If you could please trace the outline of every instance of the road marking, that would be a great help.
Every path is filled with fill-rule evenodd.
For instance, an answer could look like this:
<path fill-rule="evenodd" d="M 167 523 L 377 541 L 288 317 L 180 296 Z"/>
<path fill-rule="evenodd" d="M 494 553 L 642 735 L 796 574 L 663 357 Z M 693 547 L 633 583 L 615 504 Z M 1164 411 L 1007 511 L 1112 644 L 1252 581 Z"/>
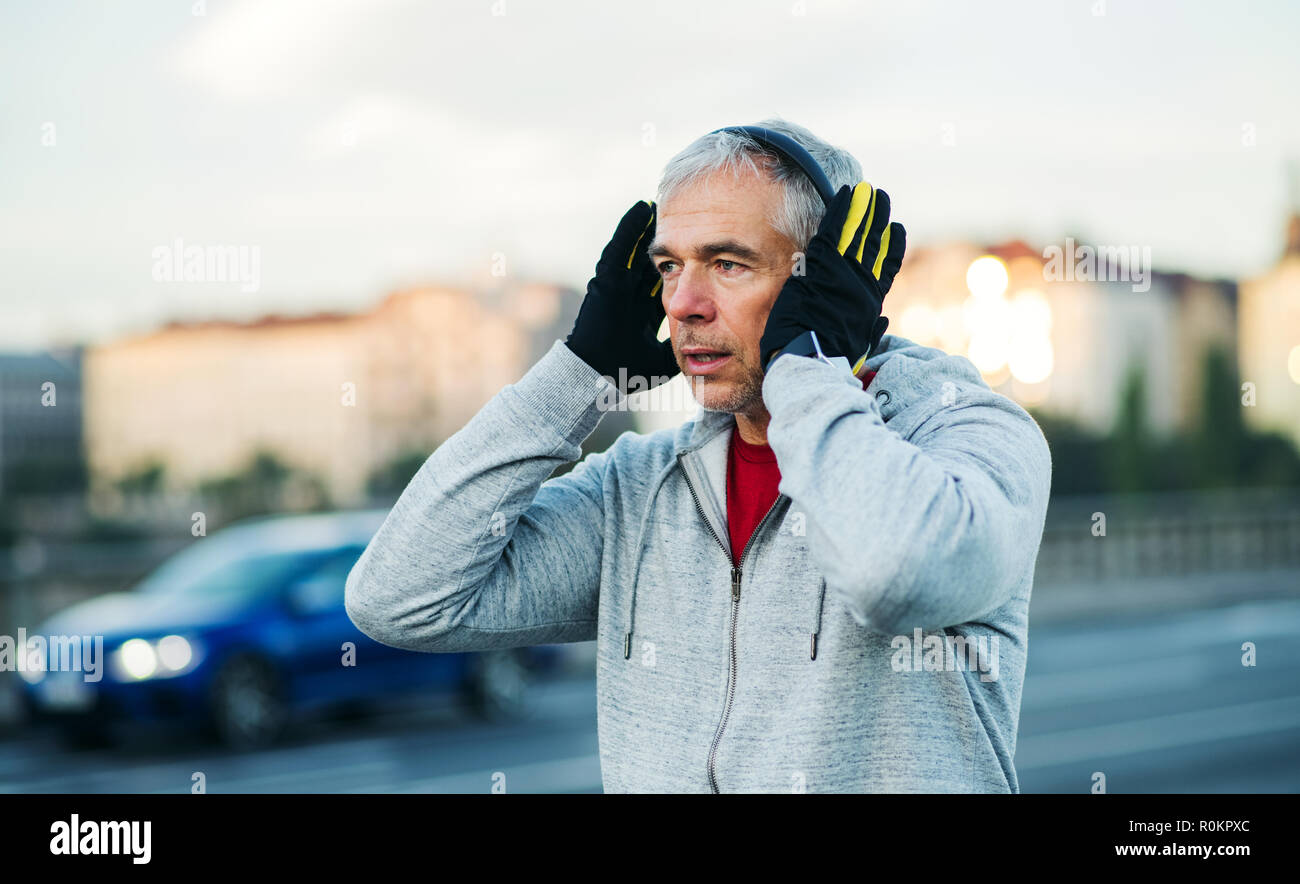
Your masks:
<path fill-rule="evenodd" d="M 1214 662 L 1205 655 L 1185 655 L 1138 662 L 1112 664 L 1073 671 L 1037 675 L 1030 673 L 1025 678 L 1022 709 L 1036 710 L 1074 704 L 1082 701 L 1157 694 L 1179 688 L 1203 686 L 1212 672 Z"/>
<path fill-rule="evenodd" d="M 1045 663 L 1051 671 L 1075 671 L 1080 660 L 1152 659 L 1163 650 L 1172 648 L 1184 651 L 1194 647 L 1239 644 L 1244 640 L 1258 641 L 1262 638 L 1295 636 L 1300 630 L 1300 601 L 1245 603 L 1227 608 L 1170 613 L 1150 623 L 1076 627 L 1052 625 L 1036 630 L 1030 617 L 1028 659 L 1032 668 L 1039 671 Z"/>
<path fill-rule="evenodd" d="M 1300 728 L 1300 697 L 1284 698 L 1154 717 L 1094 727 L 1054 732 L 1023 738 L 1017 748 L 1014 765 L 1018 771 L 1030 770 L 1190 745 L 1235 737 L 1241 737 Z"/>
<path fill-rule="evenodd" d="M 507 792 L 544 792 L 559 793 L 596 790 L 602 789 L 599 755 L 590 754 L 577 757 L 519 764 L 504 764 L 498 768 L 438 776 L 415 780 L 402 787 L 387 791 L 407 793 L 491 793 L 494 773 L 504 773 Z"/>

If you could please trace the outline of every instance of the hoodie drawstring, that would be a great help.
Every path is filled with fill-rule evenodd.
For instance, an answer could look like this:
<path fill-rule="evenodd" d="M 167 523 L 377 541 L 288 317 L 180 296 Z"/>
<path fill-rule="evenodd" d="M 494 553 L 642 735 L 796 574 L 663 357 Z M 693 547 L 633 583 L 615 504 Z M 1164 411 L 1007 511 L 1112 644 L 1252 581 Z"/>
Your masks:
<path fill-rule="evenodd" d="M 820 624 L 826 588 L 825 578 L 823 577 L 820 582 L 820 588 L 817 597 L 817 604 L 812 624 L 811 636 L 810 659 L 815 660 L 817 652 L 817 641 L 820 630 Z"/>
<path fill-rule="evenodd" d="M 643 514 L 636 545 L 637 555 L 634 561 L 631 580 L 631 595 L 625 622 L 624 659 L 630 658 L 639 571 L 642 555 L 644 551 L 643 544 L 647 525 L 652 512 L 655 499 L 662 487 L 663 483 L 678 465 L 679 461 L 675 459 L 664 468 L 656 478 L 649 502 Z M 826 588 L 824 576 L 820 581 L 816 605 L 811 624 L 810 659 L 815 660 L 817 652 L 817 640 L 819 635 Z"/>
<path fill-rule="evenodd" d="M 631 597 L 626 618 L 624 652 L 625 659 L 630 658 L 631 642 L 636 597 L 637 583 L 646 527 L 653 509 L 655 499 L 664 481 L 678 465 L 678 460 L 674 459 L 661 472 L 657 478 L 641 522 L 636 548 L 637 556 L 634 562 L 631 583 Z"/>

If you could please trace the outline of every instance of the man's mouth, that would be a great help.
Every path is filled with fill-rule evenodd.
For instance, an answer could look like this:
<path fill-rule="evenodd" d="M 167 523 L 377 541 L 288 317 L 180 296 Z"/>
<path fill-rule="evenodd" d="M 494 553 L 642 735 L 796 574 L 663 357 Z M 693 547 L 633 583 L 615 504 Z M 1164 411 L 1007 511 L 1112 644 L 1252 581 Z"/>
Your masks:
<path fill-rule="evenodd" d="M 724 364 L 731 358 L 728 352 L 692 348 L 682 351 L 691 374 L 709 374 Z"/>

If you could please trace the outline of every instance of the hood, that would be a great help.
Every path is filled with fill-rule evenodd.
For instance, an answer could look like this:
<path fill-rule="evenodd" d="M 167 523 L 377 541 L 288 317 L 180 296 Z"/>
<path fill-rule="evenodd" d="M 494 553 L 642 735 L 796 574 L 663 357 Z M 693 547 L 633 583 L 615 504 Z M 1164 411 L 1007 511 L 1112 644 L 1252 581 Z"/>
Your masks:
<path fill-rule="evenodd" d="M 876 352 L 866 361 L 864 389 L 874 391 L 882 412 L 882 416 L 886 421 L 901 407 L 896 396 L 883 388 L 883 383 L 897 383 L 901 373 L 907 375 L 907 363 L 916 360 L 924 362 L 949 356 L 938 349 L 922 346 L 902 337 L 884 334 Z M 718 434 L 735 425 L 732 413 L 706 410 L 701 406 L 692 419 L 679 427 L 674 437 L 675 452 L 678 456 L 701 447 Z M 972 379 L 957 361 L 953 363 L 953 378 L 954 382 L 973 383 L 985 386 L 977 373 Z M 884 368 L 889 361 L 889 369 Z"/>
<path fill-rule="evenodd" d="M 679 427 L 674 436 L 675 458 L 660 472 L 652 486 L 649 501 L 640 523 L 636 548 L 643 551 L 646 529 L 658 493 L 664 481 L 680 466 L 704 517 L 719 539 L 727 538 L 725 487 L 711 481 L 710 476 L 725 476 L 726 444 L 735 425 L 734 415 L 728 412 L 708 410 L 701 406 L 693 419 Z M 913 359 L 924 362 L 939 358 L 952 358 L 941 350 L 920 346 L 905 338 L 885 334 L 877 351 L 865 364 L 864 390 L 873 390 L 885 422 L 901 409 L 915 391 L 899 389 L 900 396 L 885 388 L 885 384 L 904 386 L 919 373 L 908 370 Z M 816 659 L 817 641 L 824 604 L 826 585 L 823 577 L 815 605 L 810 612 L 807 627 L 810 634 L 810 658 Z M 639 554 L 632 570 L 631 597 L 625 625 L 624 658 L 629 658 L 631 649 L 640 559 Z M 970 376 L 971 363 L 952 359 L 953 383 L 985 385 L 978 375 Z M 781 518 L 790 502 L 788 495 L 780 494 L 773 506 L 772 518 Z M 934 384 L 931 376 L 927 389 Z"/>
<path fill-rule="evenodd" d="M 231 622 L 256 603 L 246 597 L 207 598 L 177 594 L 127 592 L 114 592 L 72 605 L 47 619 L 38 630 L 42 635 L 103 635 L 107 643 L 137 635 L 144 637 L 173 633 L 193 633 Z"/>

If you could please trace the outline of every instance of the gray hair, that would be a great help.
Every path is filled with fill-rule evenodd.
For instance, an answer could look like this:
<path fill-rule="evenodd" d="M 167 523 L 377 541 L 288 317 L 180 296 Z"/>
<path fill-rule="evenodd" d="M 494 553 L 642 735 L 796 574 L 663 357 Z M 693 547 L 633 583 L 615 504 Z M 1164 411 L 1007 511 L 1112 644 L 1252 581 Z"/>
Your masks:
<path fill-rule="evenodd" d="M 735 175 L 743 168 L 784 184 L 785 197 L 782 205 L 769 220 L 771 226 L 801 247 L 811 241 L 825 212 L 825 206 L 815 187 L 801 170 L 744 133 L 724 132 L 703 135 L 671 159 L 665 167 L 658 188 L 657 202 L 661 204 L 682 188 L 714 173 L 726 170 Z M 777 117 L 765 119 L 756 124 L 789 136 L 806 149 L 821 166 L 835 189 L 854 185 L 862 179 L 861 165 L 851 154 L 820 139 L 805 128 Z"/>

